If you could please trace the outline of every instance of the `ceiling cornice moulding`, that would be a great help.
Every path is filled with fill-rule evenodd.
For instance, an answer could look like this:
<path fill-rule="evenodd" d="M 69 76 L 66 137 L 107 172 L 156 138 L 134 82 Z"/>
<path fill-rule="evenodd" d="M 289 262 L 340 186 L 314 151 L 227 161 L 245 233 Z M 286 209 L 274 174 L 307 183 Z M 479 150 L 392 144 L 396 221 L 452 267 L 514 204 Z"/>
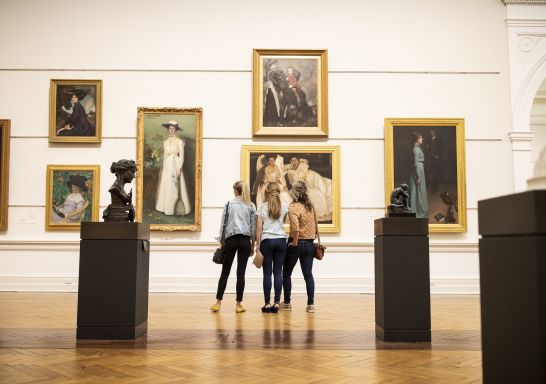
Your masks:
<path fill-rule="evenodd" d="M 502 1 L 505 5 L 520 4 L 542 5 L 546 5 L 546 0 L 502 0 Z"/>

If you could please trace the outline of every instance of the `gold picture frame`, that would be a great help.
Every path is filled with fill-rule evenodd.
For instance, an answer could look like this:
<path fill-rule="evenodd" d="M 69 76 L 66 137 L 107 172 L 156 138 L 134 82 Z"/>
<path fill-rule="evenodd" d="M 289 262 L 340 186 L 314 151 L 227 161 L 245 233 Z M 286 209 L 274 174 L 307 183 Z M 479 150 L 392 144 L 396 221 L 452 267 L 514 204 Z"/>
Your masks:
<path fill-rule="evenodd" d="M 293 200 L 289 195 L 290 185 L 299 180 L 304 180 L 308 183 L 309 195 L 315 207 L 319 222 L 319 229 L 321 233 L 338 233 L 341 229 L 340 180 L 340 146 L 278 146 L 256 145 L 243 145 L 241 152 L 241 180 L 248 181 L 250 185 L 252 201 L 258 206 L 264 191 L 267 175 L 266 168 L 270 167 L 274 170 L 281 187 L 281 199 L 287 203 Z M 260 175 L 263 181 L 259 183 Z"/>
<path fill-rule="evenodd" d="M 136 221 L 149 223 L 151 230 L 168 231 L 201 231 L 202 183 L 202 108 L 156 108 L 138 107 L 137 149 L 137 194 Z M 176 179 L 174 190 L 167 178 L 173 175 Z M 168 159 L 164 155 L 166 149 L 172 153 Z M 171 138 L 171 128 L 174 132 Z M 183 151 L 183 156 L 178 155 Z"/>
<path fill-rule="evenodd" d="M 390 194 L 394 187 L 403 184 L 409 185 L 410 205 L 418 217 L 429 217 L 429 232 L 434 233 L 467 232 L 465 159 L 464 118 L 385 118 L 385 197 L 386 205 L 390 204 Z"/>
<path fill-rule="evenodd" d="M 327 49 L 319 50 L 253 49 L 253 137 L 328 137 L 328 70 Z"/>
<path fill-rule="evenodd" d="M 100 165 L 47 165 L 46 178 L 47 187 L 46 190 L 46 206 L 45 225 L 47 230 L 80 230 L 80 222 L 89 221 L 95 222 L 99 221 L 100 191 Z"/>
<path fill-rule="evenodd" d="M 102 80 L 84 80 L 50 79 L 49 141 L 55 143 L 100 143 L 102 139 Z"/>
<path fill-rule="evenodd" d="M 6 231 L 8 227 L 9 185 L 9 175 L 10 169 L 9 165 L 10 161 L 10 120 L 0 120 L 0 198 L 0 231 Z"/>

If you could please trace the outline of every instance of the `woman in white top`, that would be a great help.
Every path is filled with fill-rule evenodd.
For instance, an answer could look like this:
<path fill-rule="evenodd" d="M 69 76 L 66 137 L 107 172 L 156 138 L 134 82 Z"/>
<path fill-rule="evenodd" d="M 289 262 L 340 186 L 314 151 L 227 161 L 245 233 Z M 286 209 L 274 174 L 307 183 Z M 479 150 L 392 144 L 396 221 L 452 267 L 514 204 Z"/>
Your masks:
<path fill-rule="evenodd" d="M 170 121 L 161 125 L 168 129 L 169 135 L 163 143 L 163 161 L 155 210 L 162 212 L 166 215 L 186 215 L 192 212 L 187 188 L 182 170 L 184 159 L 184 141 L 175 135 L 178 130 L 182 130 L 176 121 Z M 183 207 L 176 203 L 180 200 Z"/>
<path fill-rule="evenodd" d="M 287 248 L 287 236 L 284 230 L 284 222 L 288 212 L 288 207 L 280 198 L 281 190 L 278 183 L 272 182 L 266 185 L 265 194 L 265 202 L 261 204 L 257 212 L 256 239 L 257 246 L 264 258 L 263 263 L 263 282 L 264 298 L 265 304 L 262 308 L 262 312 L 278 312 L 282 287 L 282 270 Z M 274 306 L 271 305 L 270 300 L 272 283 L 271 279 L 272 271 L 274 276 Z"/>

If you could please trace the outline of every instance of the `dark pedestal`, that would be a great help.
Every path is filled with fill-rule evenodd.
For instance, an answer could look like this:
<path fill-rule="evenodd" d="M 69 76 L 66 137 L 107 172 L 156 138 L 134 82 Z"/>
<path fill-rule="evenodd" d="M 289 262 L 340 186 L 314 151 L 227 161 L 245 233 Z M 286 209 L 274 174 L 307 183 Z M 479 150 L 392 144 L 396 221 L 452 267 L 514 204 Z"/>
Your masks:
<path fill-rule="evenodd" d="M 381 340 L 393 342 L 424 342 L 431 341 L 430 283 L 429 258 L 428 219 L 419 218 L 389 217 L 375 220 L 375 300 L 376 336 Z"/>
<path fill-rule="evenodd" d="M 546 190 L 525 192 L 478 202 L 480 242 L 480 273 L 483 379 L 485 384 L 498 383 L 546 383 Z"/>
<path fill-rule="evenodd" d="M 117 222 L 107 222 L 95 223 L 83 222 L 81 229 L 77 325 L 77 339 L 135 339 L 147 332 L 149 269 L 149 225 L 141 223 Z"/>

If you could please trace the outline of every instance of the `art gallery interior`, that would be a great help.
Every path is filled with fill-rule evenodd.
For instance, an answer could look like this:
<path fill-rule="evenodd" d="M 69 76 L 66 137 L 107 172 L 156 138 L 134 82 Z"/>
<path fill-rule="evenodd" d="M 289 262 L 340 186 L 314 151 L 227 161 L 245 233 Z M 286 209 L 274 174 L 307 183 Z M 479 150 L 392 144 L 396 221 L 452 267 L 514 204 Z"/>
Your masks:
<path fill-rule="evenodd" d="M 0 35 L 0 120 L 10 120 L 8 172 L 0 175 L 10 183 L 4 193 L 7 216 L 6 229 L 0 232 L 0 382 L 268 382 L 468 383 L 493 382 L 484 375 L 481 307 L 479 201 L 525 192 L 546 147 L 546 0 L 341 0 L 280 0 L 276 3 L 251 1 L 99 0 L 79 5 L 66 0 L 0 0 L 0 9 L 3 31 Z M 123 159 L 138 159 L 138 108 L 202 108 L 201 189 L 199 193 L 200 226 L 199 230 L 154 230 L 150 232 L 147 335 L 132 340 L 80 340 L 76 338 L 80 260 L 80 228 L 51 228 L 46 225 L 48 202 L 48 165 L 100 166 L 98 190 L 99 218 L 110 203 L 111 163 Z M 247 263 L 244 313 L 235 313 L 235 265 L 231 272 L 222 311 L 211 314 L 221 268 L 210 260 L 217 246 L 223 206 L 233 196 L 232 185 L 245 174 L 242 150 L 250 147 L 339 147 L 338 228 L 320 235 L 327 251 L 323 260 L 313 262 L 316 313 L 305 313 L 306 286 L 299 266 L 294 270 L 292 311 L 263 313 L 262 271 Z M 464 179 L 459 179 L 465 195 L 466 228 L 458 231 L 432 231 L 428 237 L 432 342 L 390 342 L 376 338 L 376 280 L 374 220 L 384 217 L 388 201 L 385 136 L 385 119 L 461 119 L 464 123 Z M 253 136 L 253 51 L 258 50 L 327 50 L 327 137 L 301 136 Z M 50 142 L 51 79 L 102 80 L 101 142 Z M 536 265 L 542 307 L 535 316 L 545 316 L 544 232 L 537 235 L 542 261 Z M 546 365 L 544 325 L 536 338 L 540 345 L 536 360 Z M 130 185 L 135 205 L 141 168 Z M 520 269 L 514 268 L 512 277 L 525 280 Z"/>

